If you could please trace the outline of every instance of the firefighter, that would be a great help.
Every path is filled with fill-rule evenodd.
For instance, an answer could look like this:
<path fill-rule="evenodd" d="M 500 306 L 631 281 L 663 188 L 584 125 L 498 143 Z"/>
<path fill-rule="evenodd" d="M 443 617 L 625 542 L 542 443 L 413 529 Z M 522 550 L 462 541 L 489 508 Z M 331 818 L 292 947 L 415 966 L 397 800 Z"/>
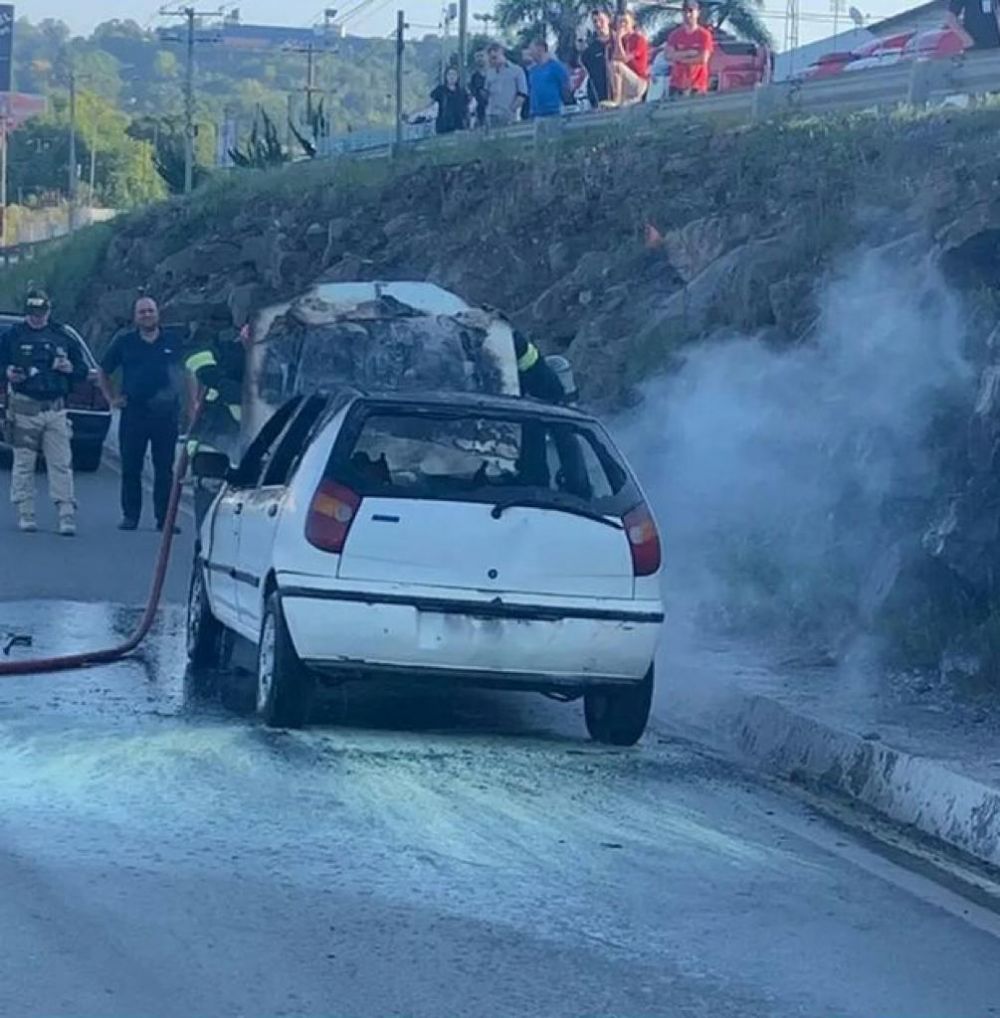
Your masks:
<path fill-rule="evenodd" d="M 563 403 L 568 401 L 568 394 L 559 376 L 542 355 L 534 344 L 515 329 L 513 335 L 519 377 L 522 394 L 553 403 Z"/>
<path fill-rule="evenodd" d="M 7 424 L 14 457 L 11 485 L 11 499 L 17 510 L 20 530 L 29 533 L 37 531 L 35 515 L 35 468 L 39 451 L 45 455 L 50 494 L 58 509 L 59 534 L 70 537 L 76 535 L 74 482 L 72 470 L 71 427 L 64 404 L 74 384 L 86 378 L 88 370 L 79 346 L 51 318 L 51 302 L 43 291 L 34 288 L 26 297 L 25 321 L 12 327 L 0 341 L 0 375 L 8 390 Z"/>
<path fill-rule="evenodd" d="M 241 436 L 243 383 L 246 353 L 250 342 L 250 327 L 245 325 L 238 333 L 235 329 L 224 330 L 218 337 L 203 329 L 196 336 L 195 343 L 184 361 L 195 391 L 200 395 L 201 410 L 188 435 L 188 450 L 190 457 L 199 451 L 223 451 L 232 461 L 238 457 Z M 218 491 L 218 484 L 199 479 L 194 486 L 196 523 L 199 528 Z"/>

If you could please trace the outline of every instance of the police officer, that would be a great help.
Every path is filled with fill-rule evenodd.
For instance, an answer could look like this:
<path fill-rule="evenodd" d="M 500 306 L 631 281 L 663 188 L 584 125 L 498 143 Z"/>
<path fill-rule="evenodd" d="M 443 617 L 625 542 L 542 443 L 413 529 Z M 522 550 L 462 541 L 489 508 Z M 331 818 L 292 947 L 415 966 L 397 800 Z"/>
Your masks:
<path fill-rule="evenodd" d="M 246 356 L 250 341 L 250 327 L 244 326 L 241 330 L 227 329 L 217 335 L 209 328 L 200 329 L 185 360 L 185 367 L 201 400 L 200 413 L 189 431 L 188 451 L 192 456 L 198 451 L 221 451 L 234 461 L 239 455 L 242 418 L 242 403 Z M 202 480 L 197 480 L 194 493 L 196 522 L 199 527 L 217 493 L 218 486 Z"/>
<path fill-rule="evenodd" d="M 110 403 L 120 410 L 119 441 L 122 471 L 121 486 L 122 519 L 119 528 L 126 531 L 136 531 L 142 514 L 142 477 L 147 448 L 151 451 L 154 475 L 153 501 L 157 528 L 162 530 L 165 524 L 172 484 L 183 387 L 182 347 L 183 337 L 177 330 L 161 326 L 158 305 L 149 297 L 140 297 L 134 307 L 134 329 L 117 334 L 102 361 L 99 382 Z M 120 397 L 114 394 L 110 378 L 120 368 L 122 373 Z"/>
<path fill-rule="evenodd" d="M 14 458 L 11 485 L 11 499 L 17 509 L 20 530 L 35 533 L 35 468 L 39 451 L 45 455 L 50 494 L 58 509 L 60 534 L 73 537 L 76 533 L 74 484 L 72 471 L 71 428 L 65 408 L 65 401 L 75 383 L 87 377 L 88 370 L 78 343 L 51 319 L 51 302 L 43 291 L 34 288 L 26 297 L 25 321 L 14 326 L 0 340 L 0 373 L 8 389 L 7 421 Z"/>

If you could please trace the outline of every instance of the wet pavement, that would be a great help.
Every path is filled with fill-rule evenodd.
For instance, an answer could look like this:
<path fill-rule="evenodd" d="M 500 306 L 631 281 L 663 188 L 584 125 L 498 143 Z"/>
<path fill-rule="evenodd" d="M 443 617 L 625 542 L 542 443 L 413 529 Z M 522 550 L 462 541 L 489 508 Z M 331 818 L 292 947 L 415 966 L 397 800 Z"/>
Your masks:
<path fill-rule="evenodd" d="M 296 734 L 263 730 L 244 711 L 241 675 L 225 676 L 221 697 L 197 698 L 185 680 L 182 645 L 184 570 L 178 570 L 156 632 L 137 658 L 105 669 L 0 681 L 0 1014 L 23 1016 L 407 1016 L 614 1016 L 978 1018 L 1000 1013 L 1000 918 L 882 856 L 793 797 L 762 784 L 680 740 L 653 733 L 634 751 L 603 750 L 585 741 L 579 705 L 481 692 L 367 691 L 330 704 L 310 730 Z M 50 575 L 46 545 L 17 536 L 0 514 L 0 632 L 30 633 L 35 645 L 11 655 L 44 654 L 114 641 L 133 627 L 156 542 L 129 545 L 115 529 L 114 498 Z M 99 587 L 85 569 L 91 561 L 127 563 L 128 577 Z M 94 478 L 94 493 L 114 489 L 113 477 Z M 126 591 L 116 600 L 95 596 L 110 589 Z"/>

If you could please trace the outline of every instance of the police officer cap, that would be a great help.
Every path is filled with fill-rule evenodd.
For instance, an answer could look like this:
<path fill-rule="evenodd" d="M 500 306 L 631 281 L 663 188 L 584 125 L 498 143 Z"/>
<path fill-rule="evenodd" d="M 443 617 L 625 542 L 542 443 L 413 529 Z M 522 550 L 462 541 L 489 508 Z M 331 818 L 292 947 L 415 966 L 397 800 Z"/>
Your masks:
<path fill-rule="evenodd" d="M 49 296 L 44 290 L 37 288 L 32 288 L 27 294 L 25 302 L 25 311 L 29 314 L 43 314 L 51 310 L 51 302 Z"/>

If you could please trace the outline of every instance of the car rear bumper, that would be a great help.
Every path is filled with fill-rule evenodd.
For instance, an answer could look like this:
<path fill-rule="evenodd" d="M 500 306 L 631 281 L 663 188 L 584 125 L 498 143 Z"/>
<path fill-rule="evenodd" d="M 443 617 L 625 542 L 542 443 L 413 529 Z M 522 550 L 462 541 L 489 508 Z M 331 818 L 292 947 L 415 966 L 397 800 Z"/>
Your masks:
<path fill-rule="evenodd" d="M 379 675 L 419 676 L 445 673 L 468 684 L 537 688 L 579 687 L 593 684 L 634 682 L 643 679 L 654 657 L 663 623 L 663 610 L 657 602 L 611 602 L 592 607 L 502 602 L 499 598 L 480 601 L 287 587 L 280 589 L 282 607 L 296 651 L 303 660 L 323 672 L 348 677 Z"/>

